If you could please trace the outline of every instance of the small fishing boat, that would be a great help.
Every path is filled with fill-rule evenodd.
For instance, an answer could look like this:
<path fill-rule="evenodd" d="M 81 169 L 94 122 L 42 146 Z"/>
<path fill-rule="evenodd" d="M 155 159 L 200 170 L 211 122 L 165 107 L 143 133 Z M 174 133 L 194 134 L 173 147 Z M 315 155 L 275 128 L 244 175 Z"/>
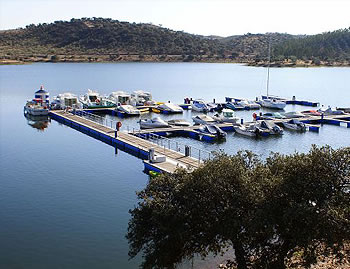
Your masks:
<path fill-rule="evenodd" d="M 235 132 L 241 135 L 252 137 L 256 137 L 263 134 L 268 135 L 269 133 L 269 131 L 263 131 L 258 128 L 257 124 L 244 125 L 242 124 L 235 124 L 233 127 Z"/>
<path fill-rule="evenodd" d="M 285 118 L 289 119 L 292 118 L 301 118 L 306 116 L 302 113 L 300 112 L 286 112 L 282 114 L 286 117 Z"/>
<path fill-rule="evenodd" d="M 168 114 L 173 113 L 183 113 L 183 109 L 179 106 L 175 104 L 171 103 L 163 103 L 157 107 L 161 112 L 162 113 Z"/>
<path fill-rule="evenodd" d="M 226 104 L 226 108 L 234 110 L 244 110 L 244 106 L 241 105 L 236 102 L 229 102 Z"/>
<path fill-rule="evenodd" d="M 160 118 L 158 117 L 151 119 L 144 119 L 139 121 L 140 127 L 142 129 L 148 129 L 159 128 L 163 128 L 170 127 L 169 124 Z"/>
<path fill-rule="evenodd" d="M 295 119 L 291 119 L 291 120 L 282 123 L 284 127 L 291 130 L 304 131 L 306 130 L 306 126 L 305 123 L 299 121 Z"/>
<path fill-rule="evenodd" d="M 214 120 L 220 123 L 236 123 L 239 119 L 236 115 L 235 117 L 234 111 L 230 109 L 223 109 L 221 115 L 217 113 L 212 117 Z"/>
<path fill-rule="evenodd" d="M 198 100 L 194 100 L 192 104 L 192 110 L 199 112 L 201 112 L 205 113 L 209 112 L 209 109 L 206 103 L 201 99 L 196 99 Z"/>
<path fill-rule="evenodd" d="M 267 112 L 263 114 L 261 114 L 263 115 L 259 117 L 262 119 L 284 119 L 285 117 L 285 116 L 278 112 Z"/>
<path fill-rule="evenodd" d="M 140 110 L 139 110 L 136 108 L 130 105 L 120 105 L 119 107 L 118 105 L 117 111 L 119 111 L 123 113 L 125 113 L 125 115 L 130 116 L 139 116 L 141 114 Z"/>
<path fill-rule="evenodd" d="M 253 110 L 258 109 L 262 108 L 260 107 L 262 106 L 254 101 L 249 100 L 245 99 L 241 99 L 243 100 L 237 102 L 237 104 L 244 107 L 244 109 L 249 110 Z"/>
<path fill-rule="evenodd" d="M 326 115 L 341 115 L 345 114 L 345 112 L 341 110 L 337 110 L 330 107 L 326 108 L 321 108 L 317 111 L 320 113 Z"/>
<path fill-rule="evenodd" d="M 283 128 L 280 127 L 271 121 L 265 120 L 259 120 L 261 121 L 257 121 L 257 127 L 262 130 L 267 130 L 273 135 L 282 135 L 283 133 Z"/>
<path fill-rule="evenodd" d="M 187 127 L 191 125 L 189 122 L 183 119 L 175 119 L 167 121 L 168 124 L 174 126 L 180 126 Z"/>
<path fill-rule="evenodd" d="M 196 131 L 199 132 L 201 134 L 206 134 L 215 135 L 218 139 L 225 138 L 226 136 L 226 132 L 222 131 L 218 126 L 214 125 L 203 125 Z"/>
<path fill-rule="evenodd" d="M 210 124 L 214 124 L 215 122 L 215 120 L 211 117 L 203 114 L 201 115 L 197 115 L 193 117 L 192 118 L 193 121 L 197 124 L 204 124 L 202 125 Z"/>

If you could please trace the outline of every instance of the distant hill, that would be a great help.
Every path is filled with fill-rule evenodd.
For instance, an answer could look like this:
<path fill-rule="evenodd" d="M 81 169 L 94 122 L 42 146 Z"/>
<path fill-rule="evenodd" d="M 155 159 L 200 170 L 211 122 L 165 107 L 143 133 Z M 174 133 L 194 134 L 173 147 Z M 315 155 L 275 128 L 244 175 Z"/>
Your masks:
<path fill-rule="evenodd" d="M 246 62 L 255 63 L 266 60 L 269 36 L 271 36 L 274 47 L 278 48 L 278 55 L 286 58 L 290 57 L 290 53 L 282 50 L 284 44 L 288 44 L 288 48 L 297 48 L 298 44 L 313 37 L 303 37 L 277 33 L 265 34 L 250 34 L 227 37 L 194 35 L 179 31 L 175 31 L 152 24 L 120 22 L 116 20 L 100 18 L 83 18 L 66 21 L 58 21 L 48 24 L 29 25 L 25 28 L 12 30 L 0 31 L 0 58 L 3 62 L 10 61 L 26 62 L 41 61 L 152 61 L 194 61 L 217 62 Z M 341 42 L 331 52 L 332 57 L 337 57 L 346 51 Z M 294 53 L 293 55 L 300 58 L 304 56 L 309 57 L 310 54 Z M 343 42 L 349 47 L 349 39 L 342 38 Z"/>
<path fill-rule="evenodd" d="M 341 29 L 336 31 L 310 36 L 300 38 L 288 39 L 276 45 L 274 49 L 274 55 L 278 57 L 287 58 L 294 57 L 298 59 L 313 59 L 317 58 L 320 60 L 333 60 L 337 61 L 350 60 L 350 28 L 345 29 Z"/>

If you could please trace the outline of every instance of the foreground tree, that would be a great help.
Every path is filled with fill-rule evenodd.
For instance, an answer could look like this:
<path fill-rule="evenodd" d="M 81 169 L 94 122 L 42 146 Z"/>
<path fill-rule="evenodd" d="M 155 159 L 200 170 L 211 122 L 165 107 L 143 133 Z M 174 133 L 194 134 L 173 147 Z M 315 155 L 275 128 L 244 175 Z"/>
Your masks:
<path fill-rule="evenodd" d="M 235 250 L 232 258 L 239 268 L 284 268 L 286 255 L 299 247 L 305 249 L 305 253 L 312 253 L 311 248 L 316 243 L 322 243 L 328 246 L 340 246 L 345 240 L 349 240 L 349 223 L 350 217 L 349 200 L 350 148 L 335 150 L 324 148 L 312 148 L 308 154 L 295 154 L 288 156 L 276 154 L 270 156 L 265 162 L 250 152 L 242 152 L 232 156 L 218 154 L 215 158 L 191 173 L 181 170 L 172 175 L 163 175 L 151 180 L 145 190 L 138 194 L 141 201 L 136 208 L 132 210 L 127 237 L 130 244 L 129 256 L 134 257 L 141 251 L 144 256 L 143 268 L 171 268 L 185 259 L 191 259 L 196 253 L 204 257 L 209 253 L 218 254 L 229 249 Z"/>

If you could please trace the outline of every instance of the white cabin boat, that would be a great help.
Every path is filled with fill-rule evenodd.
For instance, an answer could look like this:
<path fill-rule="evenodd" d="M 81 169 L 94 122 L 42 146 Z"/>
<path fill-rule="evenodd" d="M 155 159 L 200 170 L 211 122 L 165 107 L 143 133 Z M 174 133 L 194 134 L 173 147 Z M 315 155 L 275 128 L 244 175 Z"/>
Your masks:
<path fill-rule="evenodd" d="M 52 102 L 51 104 L 51 108 L 54 109 L 64 109 L 68 107 L 73 108 L 79 108 L 80 105 L 79 100 L 77 96 L 71 93 L 67 92 L 68 93 L 63 93 L 56 96 Z"/>
<path fill-rule="evenodd" d="M 26 115 L 39 116 L 44 116 L 48 115 L 49 111 L 49 93 L 43 89 L 42 85 L 39 90 L 35 92 L 35 98 L 26 102 L 26 104 L 24 107 L 24 112 Z"/>
<path fill-rule="evenodd" d="M 112 92 L 109 96 L 108 99 L 118 105 L 130 105 L 131 103 L 131 95 L 123 91 L 114 91 L 116 92 Z"/>
<path fill-rule="evenodd" d="M 164 128 L 169 127 L 169 124 L 160 118 L 158 117 L 151 119 L 144 119 L 139 121 L 140 127 L 142 129 L 147 129 L 160 128 Z"/>
<path fill-rule="evenodd" d="M 209 124 L 214 124 L 215 122 L 215 121 L 212 117 L 205 115 L 197 115 L 193 117 L 192 116 L 192 120 L 197 124 L 204 124 L 202 125 Z"/>
<path fill-rule="evenodd" d="M 236 115 L 235 117 L 234 111 L 230 109 L 223 109 L 221 115 L 217 113 L 212 118 L 216 121 L 220 123 L 236 123 L 239 119 Z"/>
<path fill-rule="evenodd" d="M 117 105 L 106 98 L 102 96 L 97 92 L 89 89 L 87 93 L 83 96 L 80 96 L 79 100 L 82 104 L 84 109 L 85 108 L 91 109 L 94 108 L 109 108 L 116 107 Z"/>
<path fill-rule="evenodd" d="M 153 99 L 152 101 L 152 96 L 150 92 L 147 92 L 140 90 L 136 91 L 134 91 L 131 95 L 132 101 L 132 105 L 138 106 L 149 105 L 153 105 L 154 103 Z"/>

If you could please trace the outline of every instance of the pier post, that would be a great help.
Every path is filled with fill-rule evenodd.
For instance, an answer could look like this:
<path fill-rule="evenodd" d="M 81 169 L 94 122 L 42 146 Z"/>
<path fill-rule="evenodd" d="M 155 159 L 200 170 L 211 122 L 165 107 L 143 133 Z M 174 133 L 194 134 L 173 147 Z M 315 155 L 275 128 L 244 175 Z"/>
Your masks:
<path fill-rule="evenodd" d="M 185 148 L 185 156 L 187 157 L 191 155 L 191 148 L 190 147 L 186 145 Z"/>

